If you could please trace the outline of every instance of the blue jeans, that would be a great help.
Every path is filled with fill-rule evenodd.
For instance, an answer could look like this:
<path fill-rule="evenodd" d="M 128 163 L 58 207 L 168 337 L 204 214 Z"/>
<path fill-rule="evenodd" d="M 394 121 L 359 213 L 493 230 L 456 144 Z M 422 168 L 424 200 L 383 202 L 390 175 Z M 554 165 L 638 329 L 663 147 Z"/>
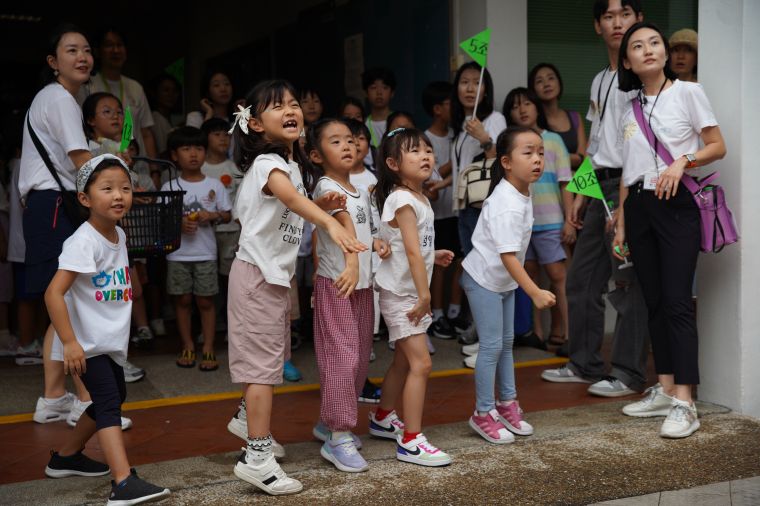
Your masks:
<path fill-rule="evenodd" d="M 461 248 L 462 250 L 463 256 L 466 256 L 473 248 L 471 239 L 481 212 L 481 209 L 467 207 L 459 211 L 458 220 L 458 228 Z"/>
<path fill-rule="evenodd" d="M 482 287 L 464 270 L 460 283 L 467 296 L 479 339 L 479 348 L 475 369 L 476 397 L 476 410 L 482 412 L 487 412 L 495 408 L 494 384 L 497 384 L 500 400 L 504 401 L 516 399 L 513 355 L 515 290 L 498 293 Z"/>

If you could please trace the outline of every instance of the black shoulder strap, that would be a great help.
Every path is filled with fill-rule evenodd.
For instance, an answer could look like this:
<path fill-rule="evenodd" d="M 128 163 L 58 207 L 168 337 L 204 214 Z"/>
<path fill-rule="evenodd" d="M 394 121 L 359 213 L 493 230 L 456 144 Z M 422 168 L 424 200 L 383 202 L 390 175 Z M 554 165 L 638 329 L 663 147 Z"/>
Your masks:
<path fill-rule="evenodd" d="M 66 191 L 56 170 L 45 148 L 36 134 L 31 125 L 28 111 L 26 119 L 28 131 L 40 155 L 59 187 L 61 192 L 65 192 Z"/>

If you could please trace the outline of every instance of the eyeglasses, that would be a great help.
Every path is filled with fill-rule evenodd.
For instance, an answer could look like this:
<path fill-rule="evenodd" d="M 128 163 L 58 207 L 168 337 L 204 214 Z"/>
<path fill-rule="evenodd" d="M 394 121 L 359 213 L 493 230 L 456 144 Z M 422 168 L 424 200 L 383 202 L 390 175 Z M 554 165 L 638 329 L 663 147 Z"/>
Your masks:
<path fill-rule="evenodd" d="M 108 117 L 113 117 L 114 115 L 118 117 L 124 117 L 124 112 L 121 110 L 115 110 L 108 108 L 104 108 L 99 111 L 96 113 L 103 117 L 110 118 Z"/>

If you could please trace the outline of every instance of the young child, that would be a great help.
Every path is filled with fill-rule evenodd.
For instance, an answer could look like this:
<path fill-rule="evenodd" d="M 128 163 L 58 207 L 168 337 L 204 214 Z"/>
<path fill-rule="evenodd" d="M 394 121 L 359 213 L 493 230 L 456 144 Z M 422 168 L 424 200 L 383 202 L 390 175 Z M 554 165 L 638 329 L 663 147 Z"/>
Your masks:
<path fill-rule="evenodd" d="M 382 261 L 375 278 L 380 292 L 380 307 L 389 330 L 389 341 L 396 343 L 393 361 L 385 376 L 380 405 L 376 412 L 370 414 L 370 435 L 397 440 L 396 459 L 425 466 L 441 466 L 450 464 L 451 459 L 447 454 L 429 443 L 421 431 L 422 413 L 428 376 L 432 367 L 430 355 L 426 344 L 427 328 L 431 324 L 429 283 L 434 262 L 446 266 L 453 260 L 453 252 L 445 250 L 434 251 L 434 215 L 427 198 L 423 194 L 423 184 L 430 176 L 435 164 L 431 143 L 422 132 L 412 129 L 391 130 L 384 139 L 379 152 L 378 169 L 379 181 L 375 191 L 379 210 L 381 214 L 380 237 L 388 243 L 392 252 L 389 258 Z M 401 397 L 406 426 L 398 419 L 394 410 Z"/>
<path fill-rule="evenodd" d="M 540 178 L 543 170 L 544 148 L 541 137 L 531 129 L 523 126 L 509 128 L 497 137 L 497 164 L 492 171 L 491 194 L 486 200 L 472 238 L 473 248 L 463 262 L 464 271 L 461 282 L 469 300 L 480 343 L 475 369 L 476 397 L 476 411 L 469 420 L 469 425 L 487 441 L 498 444 L 514 442 L 513 434 L 530 435 L 534 429 L 524 420 L 516 396 L 512 350 L 515 288 L 519 285 L 530 295 L 537 308 L 542 309 L 555 304 L 555 295 L 536 286 L 523 268 L 523 263 L 531 236 L 533 217 L 530 186 Z M 498 387 L 499 402 L 495 402 L 494 384 Z"/>
<path fill-rule="evenodd" d="M 274 458 L 270 426 L 273 386 L 283 382 L 283 367 L 290 334 L 290 281 L 293 276 L 305 218 L 326 231 L 342 251 L 359 253 L 368 249 L 319 206 L 332 210 L 346 203 L 334 192 L 314 202 L 308 199 L 301 166 L 307 174 L 306 184 L 310 183 L 310 173 L 298 141 L 303 128 L 303 115 L 291 84 L 281 80 L 260 82 L 246 97 L 247 106 L 237 113 L 234 127 L 235 161 L 245 174 L 238 193 L 234 211 L 242 226 L 239 248 L 231 269 L 228 304 L 228 335 L 231 379 L 242 384 L 245 401 L 248 442 L 234 469 L 235 476 L 273 495 L 290 494 L 302 491 L 302 483 L 286 475 Z"/>
<path fill-rule="evenodd" d="M 387 129 L 387 118 L 391 114 L 390 103 L 395 91 L 396 85 L 396 79 L 394 74 L 390 69 L 382 67 L 375 67 L 367 70 L 362 73 L 362 85 L 367 97 L 370 109 L 370 113 L 367 117 L 365 122 L 370 131 L 370 142 L 373 147 L 378 148 L 383 137 Z"/>
<path fill-rule="evenodd" d="M 345 96 L 338 108 L 338 117 L 354 119 L 363 123 L 365 120 L 365 110 L 364 105 L 361 100 L 351 96 Z M 367 139 L 371 138 L 368 134 Z"/>
<path fill-rule="evenodd" d="M 440 81 L 429 83 L 423 91 L 422 100 L 425 111 L 432 119 L 432 123 L 425 133 L 432 143 L 436 162 L 434 170 L 427 184 L 428 186 L 441 181 L 451 174 L 450 156 L 453 131 L 449 125 L 451 120 L 450 107 L 453 86 L 449 82 Z M 458 221 L 452 207 L 451 185 L 428 193 L 435 216 L 434 226 L 437 249 L 447 249 L 453 251 L 456 258 L 461 260 L 462 255 L 458 231 Z M 447 269 L 435 265 L 431 282 L 431 305 L 433 322 L 428 330 L 430 335 L 443 339 L 450 339 L 456 337 L 456 331 L 444 311 L 444 280 Z M 459 283 L 461 272 L 461 263 L 456 262 L 451 284 L 449 306 L 451 318 L 456 318 L 460 314 L 462 292 Z"/>
<path fill-rule="evenodd" d="M 300 89 L 300 96 L 299 101 L 301 104 L 303 112 L 305 125 L 310 125 L 319 120 L 322 116 L 324 110 L 324 106 L 319 94 L 314 88 L 308 87 Z"/>
<path fill-rule="evenodd" d="M 53 360 L 62 361 L 65 373 L 79 376 L 89 391 L 93 401 L 79 420 L 71 436 L 52 456 L 44 472 L 48 477 L 59 478 L 70 476 L 101 476 L 111 472 L 113 479 L 108 504 L 136 504 L 157 500 L 170 494 L 169 490 L 143 481 L 129 465 L 122 436 L 120 413 L 126 394 L 123 369 L 128 349 L 132 290 L 124 231 L 116 225 L 128 211 L 132 202 L 132 184 L 127 166 L 115 156 L 106 154 L 91 159 L 79 169 L 76 184 L 79 202 L 89 210 L 89 218 L 64 244 L 59 260 L 59 267 L 45 294 L 45 299 L 55 332 L 51 356 Z M 81 453 L 85 444 L 96 432 L 108 465 L 94 461 Z"/>
<path fill-rule="evenodd" d="M 182 350 L 176 361 L 177 366 L 183 368 L 193 368 L 197 362 L 191 328 L 193 295 L 199 311 L 203 337 L 202 358 L 198 369 L 208 372 L 219 368 L 214 351 L 215 323 L 215 297 L 218 292 L 217 246 L 213 226 L 220 223 L 228 223 L 231 219 L 231 205 L 228 192 L 220 180 L 204 175 L 201 170 L 206 158 L 207 137 L 196 127 L 182 127 L 172 132 L 167 140 L 172 159 L 181 171 L 180 177 L 163 185 L 162 191 L 179 188 L 185 191 L 183 209 L 181 247 L 167 256 L 167 294 L 174 296 L 177 325 L 182 343 Z"/>
<path fill-rule="evenodd" d="M 575 241 L 576 230 L 569 220 L 572 211 L 573 195 L 564 189 L 572 178 L 569 155 L 560 136 L 543 128 L 545 122 L 540 101 L 535 93 L 525 88 L 515 88 L 509 92 L 505 100 L 503 109 L 509 125 L 516 125 L 530 128 L 540 134 L 543 140 L 545 167 L 542 176 L 532 187 L 531 196 L 533 203 L 533 233 L 525 259 L 525 268 L 535 283 L 539 278 L 539 265 L 545 269 L 557 299 L 560 321 L 553 321 L 550 339 L 552 344 L 561 345 L 567 334 L 568 311 L 565 291 L 566 269 L 566 254 L 562 244 L 569 244 Z M 540 342 L 528 343 L 546 350 L 546 341 L 542 327 L 540 312 L 534 310 L 534 333 Z"/>
<path fill-rule="evenodd" d="M 242 174 L 232 160 L 228 156 L 230 144 L 229 123 L 221 118 L 212 118 L 203 123 L 201 129 L 208 141 L 208 146 L 206 152 L 206 159 L 201 169 L 202 173 L 207 176 L 219 180 L 226 190 L 229 203 L 234 203 L 239 185 L 242 179 Z M 226 301 L 229 271 L 235 255 L 240 234 L 240 225 L 231 219 L 228 223 L 218 223 L 214 229 L 217 247 L 219 283 L 220 287 L 219 307 L 217 311 L 217 321 L 226 322 Z"/>
<path fill-rule="evenodd" d="M 371 252 L 344 254 L 323 229 L 317 229 L 316 254 L 317 272 L 314 290 L 314 344 L 320 376 L 321 407 L 320 422 L 314 430 L 314 435 L 325 442 L 320 454 L 340 470 L 347 472 L 359 472 L 368 470 L 367 463 L 357 451 L 360 445 L 351 431 L 357 424 L 357 400 L 364 387 L 372 342 L 374 317 L 371 260 Z M 372 241 L 371 204 L 367 193 L 354 187 L 350 181 L 350 173 L 357 157 L 353 134 L 343 120 L 327 119 L 312 124 L 309 129 L 307 148 L 311 162 L 325 174 L 317 183 L 313 197 L 318 198 L 330 192 L 337 192 L 346 196 L 347 210 L 336 210 L 331 214 L 349 231 L 353 230 L 358 240 L 366 244 L 372 243 L 387 257 L 390 251 L 380 240 Z"/>
<path fill-rule="evenodd" d="M 394 130 L 400 128 L 412 129 L 416 128 L 413 117 L 410 112 L 402 111 L 395 111 L 387 117 L 387 131 Z"/>

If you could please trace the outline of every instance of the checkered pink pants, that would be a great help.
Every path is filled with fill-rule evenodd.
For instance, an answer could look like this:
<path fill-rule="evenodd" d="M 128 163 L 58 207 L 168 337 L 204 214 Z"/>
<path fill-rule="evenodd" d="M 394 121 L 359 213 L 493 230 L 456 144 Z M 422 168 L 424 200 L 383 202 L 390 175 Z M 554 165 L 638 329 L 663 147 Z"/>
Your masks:
<path fill-rule="evenodd" d="M 371 288 L 356 290 L 347 300 L 339 297 L 331 279 L 318 275 L 314 287 L 314 343 L 320 377 L 321 410 L 320 418 L 330 431 L 348 431 L 356 427 L 358 397 L 363 388 L 367 373 L 372 342 L 374 318 L 373 294 Z"/>

